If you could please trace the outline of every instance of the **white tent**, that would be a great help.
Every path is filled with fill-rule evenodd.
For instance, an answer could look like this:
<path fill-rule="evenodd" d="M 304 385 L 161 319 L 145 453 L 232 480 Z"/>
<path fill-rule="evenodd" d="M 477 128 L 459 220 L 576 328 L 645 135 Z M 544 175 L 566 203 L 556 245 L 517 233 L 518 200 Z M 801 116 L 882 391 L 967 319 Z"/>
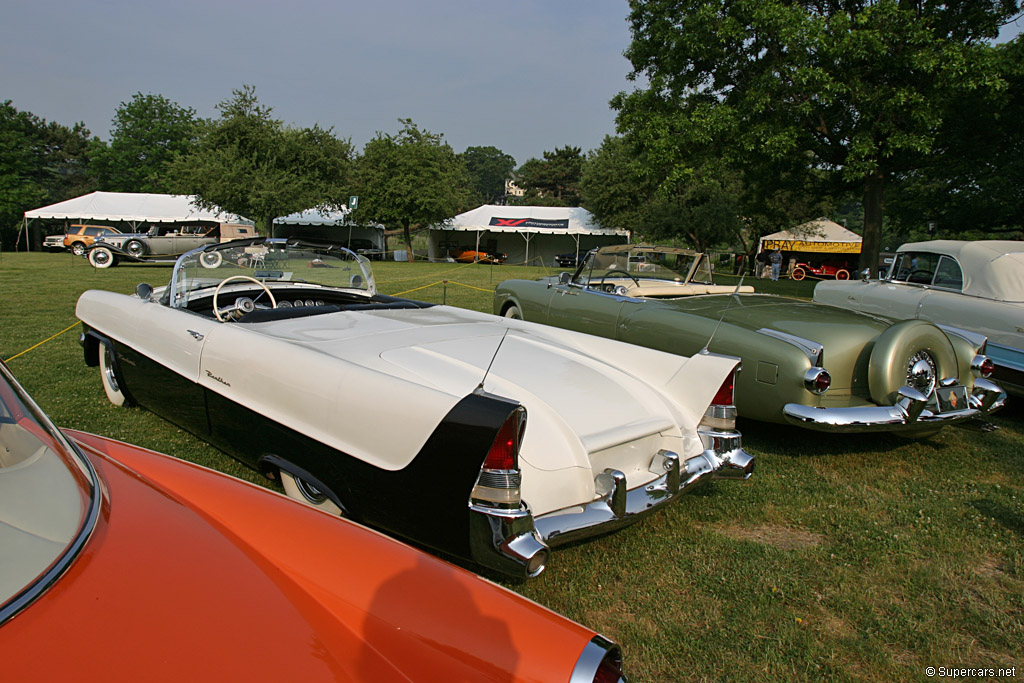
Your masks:
<path fill-rule="evenodd" d="M 578 207 L 508 206 L 485 205 L 459 215 L 442 224 L 431 226 L 428 241 L 428 255 L 431 260 L 444 260 L 452 248 L 472 245 L 475 249 L 507 253 L 509 263 L 526 263 L 532 261 L 551 262 L 555 254 L 573 252 L 579 254 L 597 246 L 628 242 L 629 230 L 601 227 L 588 210 Z"/>
<path fill-rule="evenodd" d="M 24 229 L 27 235 L 29 222 L 35 219 L 56 219 L 70 221 L 102 221 L 106 223 L 125 223 L 133 232 L 143 223 L 178 223 L 201 222 L 254 224 L 250 220 L 218 210 L 213 211 L 197 208 L 194 196 L 138 193 L 95 192 L 67 200 L 51 205 L 24 212 Z"/>
<path fill-rule="evenodd" d="M 386 250 L 384 231 L 384 226 L 379 224 L 355 224 L 348 221 L 349 209 L 344 207 L 339 210 L 330 210 L 310 209 L 274 219 L 275 236 L 284 237 L 298 236 L 328 240 L 351 246 L 353 240 L 369 240 L 375 249 L 382 252 Z"/>
<path fill-rule="evenodd" d="M 771 251 L 778 249 L 784 252 L 800 252 L 846 254 L 860 254 L 862 237 L 829 219 L 819 218 L 793 228 L 762 237 L 760 241 L 759 251 Z"/>

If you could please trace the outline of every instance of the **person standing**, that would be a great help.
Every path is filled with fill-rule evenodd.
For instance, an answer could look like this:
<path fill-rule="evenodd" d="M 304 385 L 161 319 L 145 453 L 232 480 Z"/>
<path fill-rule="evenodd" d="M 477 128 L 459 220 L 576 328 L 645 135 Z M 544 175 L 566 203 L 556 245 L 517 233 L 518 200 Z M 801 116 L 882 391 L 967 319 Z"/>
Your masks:
<path fill-rule="evenodd" d="M 771 265 L 771 277 L 772 281 L 778 281 L 780 276 L 781 266 L 783 258 L 780 250 L 777 248 L 769 255 L 769 261 Z"/>

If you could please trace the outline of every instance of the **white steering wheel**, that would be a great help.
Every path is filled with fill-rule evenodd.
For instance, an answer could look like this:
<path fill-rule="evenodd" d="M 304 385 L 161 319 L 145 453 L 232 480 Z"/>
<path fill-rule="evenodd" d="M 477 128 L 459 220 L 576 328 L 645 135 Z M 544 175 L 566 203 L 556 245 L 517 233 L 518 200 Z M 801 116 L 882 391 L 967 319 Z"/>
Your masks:
<path fill-rule="evenodd" d="M 244 280 L 253 282 L 262 288 L 267 294 L 271 302 L 271 308 L 277 308 L 276 300 L 271 291 L 266 284 L 252 277 L 244 275 L 235 275 L 224 279 L 218 285 L 215 290 L 213 297 L 213 310 L 217 320 L 223 322 L 225 321 L 218 308 L 218 297 L 222 288 L 229 282 L 236 280 Z"/>

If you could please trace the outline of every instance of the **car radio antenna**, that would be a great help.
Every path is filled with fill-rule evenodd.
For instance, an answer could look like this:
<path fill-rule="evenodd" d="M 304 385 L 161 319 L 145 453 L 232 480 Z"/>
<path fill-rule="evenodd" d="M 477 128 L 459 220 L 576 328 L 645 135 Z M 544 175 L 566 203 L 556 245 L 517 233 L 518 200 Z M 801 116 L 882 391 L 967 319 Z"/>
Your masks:
<path fill-rule="evenodd" d="M 484 393 L 484 384 L 499 351 L 508 333 L 508 327 L 504 331 L 502 336 L 479 384 L 476 388 L 473 393 L 478 394 Z"/>
<path fill-rule="evenodd" d="M 734 300 L 739 301 L 738 297 L 745 275 L 741 275 L 740 279 L 726 306 L 723 310 L 717 323 L 712 333 L 704 347 L 699 353 L 704 354 L 709 353 L 709 347 L 725 317 Z"/>

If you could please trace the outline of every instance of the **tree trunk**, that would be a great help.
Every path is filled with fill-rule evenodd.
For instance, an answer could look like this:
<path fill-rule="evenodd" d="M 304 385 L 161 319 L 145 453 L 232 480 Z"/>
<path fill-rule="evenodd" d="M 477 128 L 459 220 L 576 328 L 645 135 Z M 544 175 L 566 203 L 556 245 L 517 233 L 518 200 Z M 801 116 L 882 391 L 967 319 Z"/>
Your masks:
<path fill-rule="evenodd" d="M 863 196 L 864 214 L 864 226 L 861 251 L 858 270 L 862 271 L 867 268 L 872 275 L 876 273 L 879 262 L 884 204 L 884 197 L 886 177 L 880 170 L 867 177 Z"/>
<path fill-rule="evenodd" d="M 409 261 L 415 261 L 412 246 L 410 228 L 410 221 L 406 219 L 403 222 L 403 229 L 406 247 Z"/>

